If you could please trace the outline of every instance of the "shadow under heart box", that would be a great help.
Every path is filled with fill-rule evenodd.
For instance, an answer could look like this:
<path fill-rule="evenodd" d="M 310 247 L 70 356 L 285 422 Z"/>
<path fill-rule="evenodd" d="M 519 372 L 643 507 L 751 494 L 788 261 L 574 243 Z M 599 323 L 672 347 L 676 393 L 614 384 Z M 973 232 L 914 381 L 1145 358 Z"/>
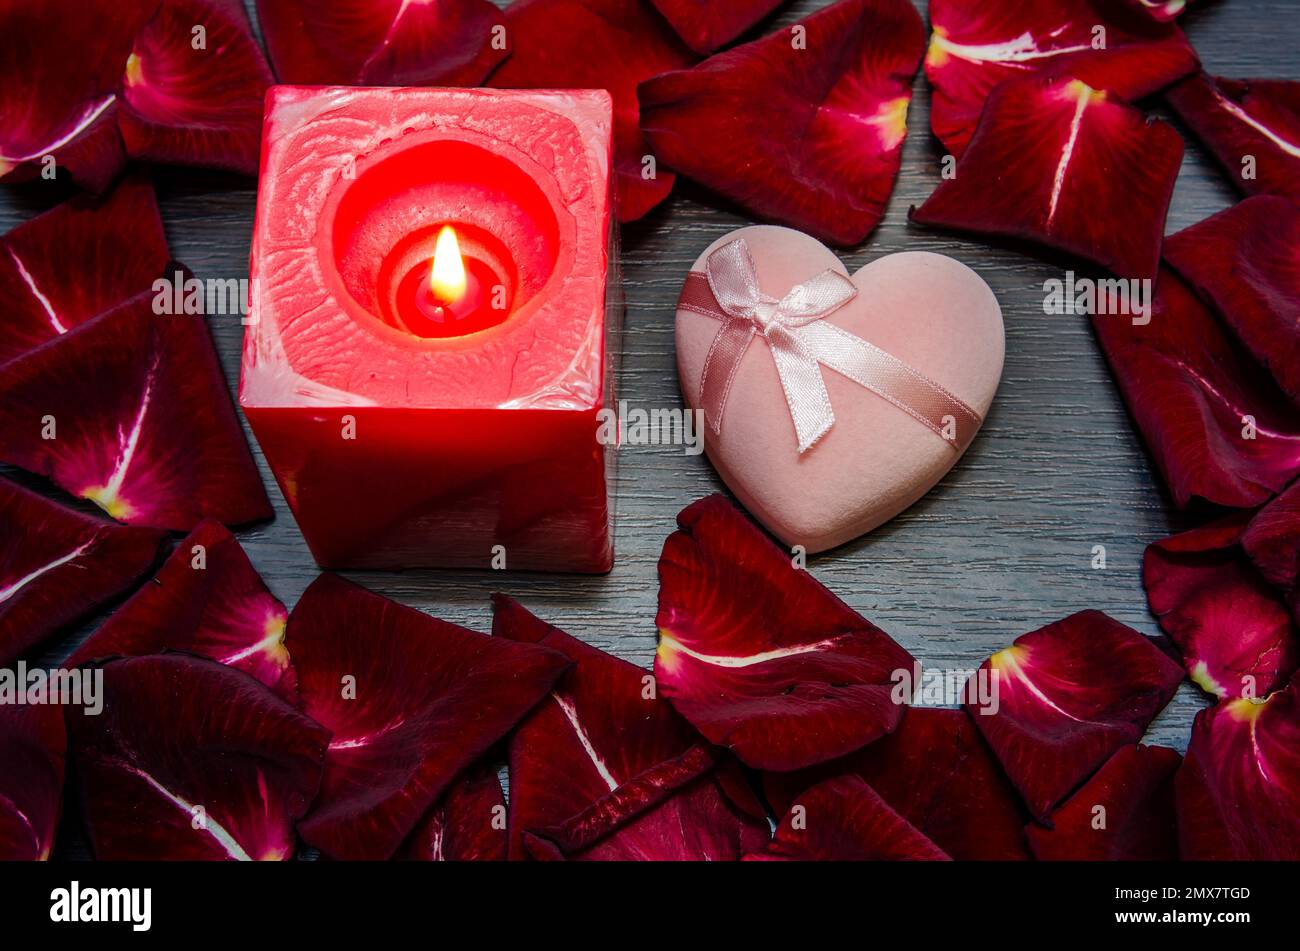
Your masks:
<path fill-rule="evenodd" d="M 744 506 L 781 541 L 813 553 L 831 549 L 878 527 L 920 499 L 954 466 L 976 435 L 994 399 L 1004 364 L 1004 330 L 998 299 L 977 273 L 954 259 L 929 252 L 902 252 L 878 258 L 850 276 L 835 254 L 809 235 L 784 228 L 757 225 L 729 234 L 706 249 L 688 275 L 676 315 L 677 366 L 686 405 L 704 411 L 706 451 L 716 470 Z"/>
<path fill-rule="evenodd" d="M 240 404 L 317 562 L 329 568 L 463 567 L 608 572 L 613 562 L 612 449 L 597 442 L 599 413 L 613 402 L 614 365 L 623 314 L 612 191 L 612 101 L 603 90 L 538 91 L 278 86 L 268 93 L 252 259 L 252 300 L 242 359 Z"/>

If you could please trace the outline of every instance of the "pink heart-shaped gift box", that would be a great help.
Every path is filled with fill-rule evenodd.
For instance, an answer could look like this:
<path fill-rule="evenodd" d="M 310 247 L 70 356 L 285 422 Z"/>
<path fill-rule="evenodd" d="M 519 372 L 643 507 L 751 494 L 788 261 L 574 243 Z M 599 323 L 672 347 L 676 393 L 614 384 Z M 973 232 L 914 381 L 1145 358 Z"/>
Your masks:
<path fill-rule="evenodd" d="M 836 547 L 879 526 L 915 503 L 953 467 L 968 444 L 957 446 L 877 394 L 828 368 L 821 367 L 835 417 L 834 425 L 815 445 L 800 454 L 795 426 L 769 346 L 760 333 L 745 351 L 729 390 L 719 433 L 705 423 L 705 450 L 718 472 L 744 506 L 779 539 L 813 553 Z M 987 416 L 1000 380 L 1004 358 L 1004 329 L 998 299 L 976 272 L 952 258 L 928 252 L 903 252 L 880 257 L 850 276 L 859 293 L 850 302 L 822 318 L 891 354 L 965 403 L 982 419 Z M 804 233 L 780 227 L 754 226 L 731 233 L 706 249 L 693 268 L 702 273 L 712 252 L 740 238 L 749 246 L 762 293 L 776 300 L 829 268 L 847 276 L 845 266 L 826 246 Z M 679 376 L 687 407 L 701 407 L 701 381 L 708 353 L 722 325 L 719 320 L 682 306 L 675 317 Z"/>

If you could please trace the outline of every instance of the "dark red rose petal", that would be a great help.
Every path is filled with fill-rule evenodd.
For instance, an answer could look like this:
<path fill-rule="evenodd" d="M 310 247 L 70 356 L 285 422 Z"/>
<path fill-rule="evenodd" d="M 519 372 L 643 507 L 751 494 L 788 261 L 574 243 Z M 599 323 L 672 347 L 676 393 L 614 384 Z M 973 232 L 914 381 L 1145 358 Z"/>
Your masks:
<path fill-rule="evenodd" d="M 1077 79 L 1028 79 L 1004 83 L 993 92 L 968 149 L 957 164 L 955 177 L 942 181 L 928 200 L 911 214 L 916 222 L 969 232 L 1022 239 L 1057 249 L 1101 265 L 1126 280 L 1154 278 L 1158 269 L 1165 219 L 1183 155 L 1182 140 L 1168 123 L 1147 120 L 1141 112 L 1109 94 L 1093 89 Z"/>
<path fill-rule="evenodd" d="M 1262 195 L 1248 199 L 1167 239 L 1163 248 L 1166 261 L 1210 305 L 1261 365 L 1267 368 L 1282 389 L 1300 406 L 1300 206 L 1282 198 Z"/>
<path fill-rule="evenodd" d="M 0 337 L 0 365 L 151 288 L 170 258 L 153 189 L 146 179 L 135 177 L 125 180 L 104 198 L 79 196 L 11 230 L 0 239 L 0 300 L 5 308 L 3 333 Z"/>
<path fill-rule="evenodd" d="M 1297 593 L 1300 589 L 1300 482 L 1296 482 L 1257 513 L 1246 528 L 1241 541 L 1243 547 L 1260 572 L 1267 581 L 1284 592 Z"/>
<path fill-rule="evenodd" d="M 805 19 L 807 48 L 794 48 L 790 32 L 784 30 L 720 54 L 690 70 L 666 74 L 641 85 L 642 127 L 660 160 L 766 219 L 805 230 L 829 242 L 846 245 L 859 244 L 877 224 L 889 199 L 899 167 L 912 84 L 924 45 L 924 27 L 907 0 L 842 0 Z"/>
<path fill-rule="evenodd" d="M 1164 96 L 1180 117 L 1209 148 L 1237 188 L 1247 194 L 1274 194 L 1300 201 L 1300 82 L 1262 79 L 1232 80 L 1200 73 L 1171 88 Z"/>
<path fill-rule="evenodd" d="M 855 753 L 834 762 L 795 773 L 767 773 L 763 785 L 776 812 L 785 813 L 801 791 L 827 778 L 851 774 L 863 779 L 895 811 L 949 855 L 958 860 L 1019 860 L 1029 858 L 1024 837 L 1025 819 L 1017 796 L 965 711 L 927 708 L 910 708 L 897 730 Z"/>
<path fill-rule="evenodd" d="M 717 494 L 690 505 L 678 515 L 679 530 L 668 538 L 659 562 L 660 592 L 657 625 L 661 635 L 654 669 L 659 687 L 681 714 L 713 743 L 731 748 L 742 761 L 755 768 L 786 771 L 803 768 L 848 754 L 896 728 L 904 708 L 891 697 L 894 672 L 914 669 L 914 660 L 886 634 L 851 609 L 804 570 L 794 568 L 791 559 L 725 498 Z"/>
<path fill-rule="evenodd" d="M 926 59 L 926 74 L 934 89 L 931 118 L 933 131 L 952 155 L 961 156 L 973 136 L 982 111 L 993 89 L 1005 80 L 1034 76 L 1078 78 L 1094 89 L 1111 92 L 1121 99 L 1137 100 L 1155 92 L 1198 68 L 1197 56 L 1180 30 L 1168 24 L 1157 24 L 1109 6 L 1085 0 L 984 0 L 975 4 L 964 0 L 932 0 L 928 12 L 934 29 Z"/>
<path fill-rule="evenodd" d="M 980 671 L 991 671 L 998 700 L 995 713 L 967 704 L 973 719 L 1035 817 L 1042 820 L 1120 747 L 1137 742 L 1153 717 L 1169 702 L 1183 676 L 1180 668 L 1146 637 L 1097 611 L 1084 611 L 1025 635 L 984 663 Z"/>
<path fill-rule="evenodd" d="M 706 55 L 730 43 L 786 2 L 786 0 L 729 0 L 725 3 L 714 0 L 652 0 L 655 7 L 690 48 L 701 55 Z"/>
<path fill-rule="evenodd" d="M 768 828 L 734 807 L 712 776 L 717 758 L 701 746 L 697 735 L 666 701 L 656 698 L 654 680 L 648 672 L 579 641 L 535 617 L 510 598 L 495 597 L 494 635 L 554 649 L 575 664 L 541 705 L 520 726 L 510 741 L 510 802 L 512 855 L 593 859 L 714 860 L 738 858 L 756 828 L 766 837 Z"/>
<path fill-rule="evenodd" d="M 1144 582 L 1153 614 L 1182 651 L 1187 675 L 1206 691 L 1219 698 L 1263 697 L 1284 685 L 1300 663 L 1300 638 L 1281 594 L 1267 583 L 1248 559 L 1240 544 L 1247 519 L 1243 512 L 1148 546 L 1144 559 Z"/>
<path fill-rule="evenodd" d="M 1117 383 L 1176 504 L 1183 508 L 1196 498 L 1227 507 L 1255 507 L 1266 502 L 1300 474 L 1300 416 L 1287 398 L 1174 273 L 1164 268 L 1155 287 L 1155 302 L 1149 323 L 1136 326 L 1131 318 L 1112 315 L 1093 317 L 1093 327 Z"/>
<path fill-rule="evenodd" d="M 539 647 L 484 636 L 398 604 L 333 575 L 324 574 L 309 587 L 290 616 L 287 643 L 293 657 L 305 712 L 333 731 L 320 798 L 299 827 L 304 839 L 335 859 L 389 859 L 453 781 L 516 725 L 547 693 L 568 664 L 563 656 Z"/>
<path fill-rule="evenodd" d="M 1229 700 L 1197 714 L 1184 764 L 1176 778 L 1176 795 L 1181 855 L 1184 860 L 1300 860 L 1300 679 L 1263 701 Z"/>
<path fill-rule="evenodd" d="M 79 707 L 67 709 L 68 731 L 82 789 L 87 829 L 96 857 L 102 860 L 272 860 L 289 858 L 295 849 L 294 822 L 306 811 L 319 786 L 329 733 L 244 673 L 204 659 L 177 654 L 116 660 L 103 667 L 104 708 L 94 716 Z"/>
<path fill-rule="evenodd" d="M 0 705 L 0 862 L 45 860 L 49 858 L 62 806 L 65 765 L 66 737 L 62 711 L 59 706 L 48 704 L 24 706 Z"/>
<path fill-rule="evenodd" d="M 1072 796 L 1050 815 L 1050 828 L 1033 824 L 1025 830 L 1035 857 L 1040 860 L 1065 861 L 1175 861 L 1179 857 L 1174 805 L 1174 777 L 1182 761 L 1177 751 L 1165 747 L 1136 745 L 1121 748 Z"/>
<path fill-rule="evenodd" d="M 656 804 L 636 813 L 619 803 L 609 808 L 601 802 L 559 827 L 524 833 L 523 844 L 528 857 L 539 860 L 604 861 L 734 861 L 763 846 L 770 840 L 770 828 L 766 817 L 756 815 L 729 794 L 734 783 L 725 778 L 730 770 L 724 764 L 718 773 L 700 776 Z M 698 771 L 695 763 L 665 764 L 667 771 L 680 774 Z M 699 746 L 683 760 L 701 757 L 704 751 Z M 658 777 L 647 776 L 648 785 L 662 785 Z"/>
<path fill-rule="evenodd" d="M 158 0 L 0 0 L 0 180 L 25 180 L 41 174 L 45 156 L 53 156 L 58 168 L 66 169 L 73 179 L 96 191 L 105 189 L 121 170 L 126 160 L 117 121 L 122 73 L 134 37 L 156 8 Z"/>
<path fill-rule="evenodd" d="M 681 756 L 698 742 L 697 735 L 666 701 L 657 698 L 650 673 L 575 639 L 532 615 L 515 601 L 499 595 L 494 598 L 494 636 L 540 645 L 565 655 L 574 665 L 542 704 L 521 724 L 510 740 L 511 831 L 512 855 L 521 856 L 523 832 L 562 824 L 652 768 Z M 696 771 L 696 775 L 712 767 L 712 760 L 705 760 Z M 660 798 L 673 792 L 659 784 Z"/>
<path fill-rule="evenodd" d="M 629 821 L 669 798 L 710 770 L 718 763 L 718 754 L 705 744 L 700 743 L 674 758 L 657 763 L 627 781 L 609 780 L 613 787 L 597 795 L 586 807 L 563 822 L 546 828 L 523 829 L 521 841 L 527 841 L 530 834 L 544 836 L 563 854 L 572 854 L 583 850 Z M 538 737 L 542 742 L 554 744 L 556 737 Z"/>
<path fill-rule="evenodd" d="M 508 838 L 505 801 L 495 768 L 475 767 L 454 781 L 438 803 L 421 821 L 403 848 L 402 856 L 408 860 L 461 862 L 466 861 L 506 861 L 508 854 Z"/>
<path fill-rule="evenodd" d="M 486 0 L 330 0 L 257 0 L 257 13 L 276 73 L 282 82 L 308 85 L 422 86 L 478 86 L 505 56 L 505 49 L 493 49 L 492 28 L 505 20 L 499 10 Z"/>
<path fill-rule="evenodd" d="M 0 377 L 0 459 L 50 478 L 73 495 L 91 500 L 120 521 L 187 532 L 208 516 L 233 525 L 271 517 L 272 510 L 239 423 L 207 328 L 201 316 L 156 316 L 152 293 L 147 293 L 8 363 Z"/>
<path fill-rule="evenodd" d="M 889 806 L 866 782 L 855 776 L 846 776 L 825 781 L 800 794 L 781 820 L 773 840 L 763 852 L 746 856 L 751 860 L 819 861 L 945 861 L 951 859 L 939 847 Z"/>
<path fill-rule="evenodd" d="M 165 533 L 154 529 L 126 527 L 81 514 L 0 478 L 0 667 L 7 665 L 59 629 L 129 589 L 152 567 Z"/>
<path fill-rule="evenodd" d="M 274 80 L 240 0 L 164 0 L 154 16 L 138 35 L 125 65 L 119 122 L 129 156 L 159 162 L 226 169 L 254 176 L 258 171 L 264 95 Z"/>
<path fill-rule="evenodd" d="M 137 656 L 178 650 L 207 657 L 248 673 L 289 700 L 294 700 L 293 672 L 284 640 L 287 611 L 266 587 L 237 540 L 219 522 L 206 519 L 179 545 L 154 578 L 112 615 L 67 661 L 67 667 L 114 656 Z"/>
<path fill-rule="evenodd" d="M 647 179 L 645 160 L 653 152 L 641 131 L 636 85 L 642 80 L 690 65 L 695 59 L 658 14 L 643 0 L 519 0 L 509 7 L 505 17 L 509 40 L 509 59 L 491 76 L 490 85 L 499 88 L 606 88 L 614 101 L 614 162 L 617 184 L 617 211 L 621 222 L 637 220 L 670 194 L 676 176 L 666 168 L 656 167 Z"/>

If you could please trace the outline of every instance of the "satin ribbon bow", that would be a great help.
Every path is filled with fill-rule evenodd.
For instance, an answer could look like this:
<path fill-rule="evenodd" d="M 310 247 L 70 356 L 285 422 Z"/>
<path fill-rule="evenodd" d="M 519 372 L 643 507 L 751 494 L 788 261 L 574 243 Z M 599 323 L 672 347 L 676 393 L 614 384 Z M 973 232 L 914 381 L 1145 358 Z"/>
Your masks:
<path fill-rule="evenodd" d="M 701 383 L 701 404 L 713 432 L 720 433 L 724 410 L 743 356 L 756 335 L 762 334 L 772 355 L 797 434 L 799 453 L 805 452 L 832 428 L 835 417 L 821 368 L 827 366 L 894 404 L 947 440 L 957 451 L 964 449 L 981 423 L 979 415 L 947 391 L 898 359 L 824 319 L 856 298 L 859 290 L 847 276 L 831 268 L 796 286 L 779 300 L 762 293 L 754 263 L 745 239 L 737 239 L 710 253 L 704 271 L 689 274 L 679 307 L 722 320 L 722 326 L 712 342 L 705 361 Z"/>

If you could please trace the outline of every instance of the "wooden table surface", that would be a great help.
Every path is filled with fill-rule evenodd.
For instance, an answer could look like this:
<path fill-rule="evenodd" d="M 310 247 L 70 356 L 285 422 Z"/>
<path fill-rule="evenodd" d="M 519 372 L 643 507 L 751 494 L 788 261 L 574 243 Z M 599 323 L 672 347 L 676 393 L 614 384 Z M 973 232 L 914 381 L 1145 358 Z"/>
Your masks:
<path fill-rule="evenodd" d="M 1007 353 L 1003 383 L 983 432 L 953 471 L 918 505 L 874 533 L 808 562 L 816 576 L 933 669 L 973 668 L 1018 635 L 1082 609 L 1097 608 L 1147 633 L 1157 633 L 1139 579 L 1144 546 L 1192 523 L 1173 510 L 1114 386 L 1084 317 L 1043 316 L 1044 280 L 1062 276 L 1062 266 L 975 240 L 926 231 L 907 222 L 908 207 L 922 203 L 937 183 L 941 149 L 929 132 L 930 87 L 918 73 L 900 179 L 882 223 L 864 245 L 842 256 L 850 271 L 881 255 L 906 249 L 947 253 L 976 269 L 996 292 L 1006 321 Z M 425 571 L 349 575 L 371 589 L 437 616 L 483 631 L 490 627 L 489 594 L 502 589 L 569 633 L 647 667 L 655 651 L 656 562 L 679 509 L 722 486 L 707 460 L 668 446 L 622 449 L 618 483 L 617 566 L 605 577 Z M 673 338 L 674 307 L 684 275 L 703 247 L 749 220 L 685 182 L 667 203 L 624 231 L 623 260 L 628 309 L 619 386 L 621 397 L 646 408 L 679 406 Z M 172 252 L 202 279 L 246 278 L 255 196 L 253 181 L 214 173 L 158 168 L 154 174 Z M 1196 6 L 1182 21 L 1209 72 L 1234 77 L 1300 78 L 1300 3 L 1295 0 L 1225 0 Z M 255 443 L 255 453 L 275 506 L 275 520 L 241 533 L 241 540 L 274 593 L 291 607 L 318 571 Z M 1202 148 L 1190 142 L 1166 229 L 1171 234 L 1229 206 L 1238 198 Z M 0 231 L 6 230 L 72 194 L 66 186 L 36 183 L 0 191 Z M 1150 730 L 1149 740 L 1184 749 L 1193 715 L 1205 701 L 1187 682 Z M 234 316 L 212 318 L 212 328 L 230 385 L 237 381 L 242 327 Z M 820 0 L 800 0 L 764 28 L 790 23 L 825 4 Z M 45 659 L 59 661 L 97 622 L 54 646 Z M 1106 570 L 1091 568 L 1094 545 L 1106 547 Z M 1158 101 L 1151 111 L 1169 116 Z"/>

